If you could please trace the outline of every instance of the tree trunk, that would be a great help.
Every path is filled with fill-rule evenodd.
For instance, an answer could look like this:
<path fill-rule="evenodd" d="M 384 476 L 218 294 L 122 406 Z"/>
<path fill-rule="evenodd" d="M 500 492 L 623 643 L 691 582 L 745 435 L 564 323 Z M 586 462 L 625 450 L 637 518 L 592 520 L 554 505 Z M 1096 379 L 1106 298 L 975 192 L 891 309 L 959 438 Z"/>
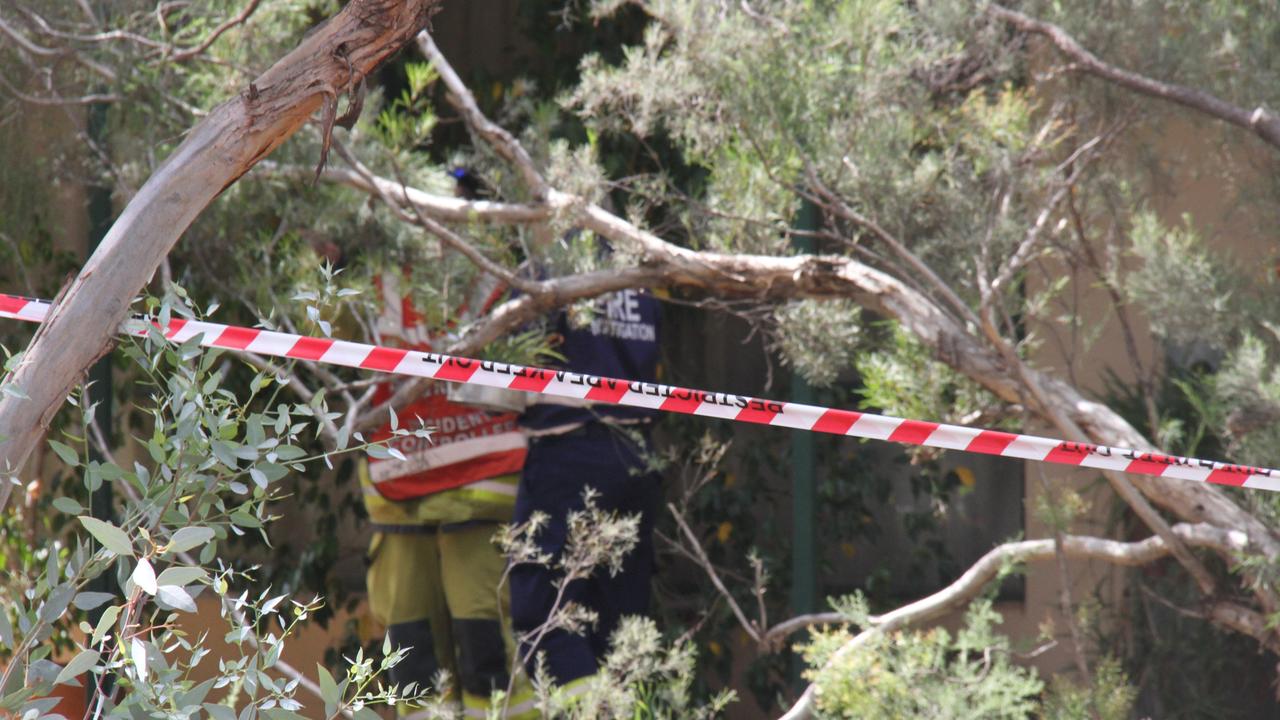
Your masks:
<path fill-rule="evenodd" d="M 26 351 L 24 361 L 9 380 L 26 394 L 26 400 L 6 395 L 0 403 L 0 468 L 12 473 L 20 469 L 59 406 L 95 360 L 108 351 L 117 327 L 126 318 L 131 300 L 148 281 L 162 259 L 197 215 L 219 194 L 307 122 L 316 110 L 322 108 L 326 146 L 340 95 L 362 87 L 362 79 L 425 26 L 439 0 L 352 0 L 340 13 L 311 32 L 300 45 L 255 80 L 243 92 L 214 109 L 199 123 L 131 200 Z M 4 506 L 11 484 L 0 482 L 0 509 Z"/>

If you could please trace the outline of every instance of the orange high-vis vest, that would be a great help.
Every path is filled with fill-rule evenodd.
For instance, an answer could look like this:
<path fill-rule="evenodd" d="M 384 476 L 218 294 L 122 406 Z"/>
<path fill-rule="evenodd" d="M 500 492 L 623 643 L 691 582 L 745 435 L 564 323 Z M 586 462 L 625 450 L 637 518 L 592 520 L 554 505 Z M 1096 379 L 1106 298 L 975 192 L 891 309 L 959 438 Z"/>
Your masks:
<path fill-rule="evenodd" d="M 400 427 L 412 430 L 420 427 L 419 421 L 433 431 L 429 440 L 411 435 L 395 436 L 389 423 L 371 435 L 371 440 L 384 441 L 404 455 L 406 460 L 369 458 L 369 477 L 379 494 L 389 500 L 407 500 L 422 497 L 496 477 L 521 472 L 527 449 L 526 436 L 518 429 L 514 413 L 494 413 L 451 402 L 446 398 L 446 385 L 435 382 L 423 396 L 396 410 Z M 398 278 L 388 272 L 377 281 L 383 300 L 378 326 L 383 342 L 417 350 L 430 350 L 429 333 L 422 316 L 414 310 L 409 299 L 399 291 Z M 380 383 L 372 400 L 376 404 L 390 398 L 396 387 L 393 382 Z"/>

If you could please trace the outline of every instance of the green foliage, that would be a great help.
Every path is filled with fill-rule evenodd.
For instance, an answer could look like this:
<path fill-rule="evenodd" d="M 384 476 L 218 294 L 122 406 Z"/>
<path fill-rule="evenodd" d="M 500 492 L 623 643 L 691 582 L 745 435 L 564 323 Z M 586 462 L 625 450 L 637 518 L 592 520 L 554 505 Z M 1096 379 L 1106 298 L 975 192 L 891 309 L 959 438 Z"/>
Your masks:
<path fill-rule="evenodd" d="M 202 352 L 195 340 L 173 346 L 152 326 L 144 338 L 126 346 L 125 352 L 142 371 L 152 400 L 144 409 L 152 424 L 138 440 L 140 452 L 132 467 L 88 457 L 89 427 L 51 444 L 56 455 L 81 478 L 83 488 L 53 503 L 63 514 L 57 522 L 67 539 L 48 548 L 45 568 L 28 566 L 30 574 L 6 577 L 5 601 L 0 607 L 0 650 L 9 658 L 0 681 L 0 710 L 36 718 L 50 711 L 45 698 L 55 685 L 81 680 L 95 684 L 110 672 L 122 694 L 94 693 L 95 711 L 152 716 L 205 711 L 217 718 L 241 706 L 243 717 L 293 718 L 303 706 L 294 696 L 299 681 L 273 678 L 286 638 L 323 604 L 319 601 L 297 602 L 267 589 L 251 594 L 238 588 L 251 578 L 221 561 L 220 550 L 231 537 L 256 532 L 266 541 L 266 526 L 275 518 L 269 507 L 283 496 L 280 480 L 331 454 L 311 455 L 302 448 L 329 412 L 321 395 L 308 404 L 276 403 L 270 411 L 253 411 L 255 403 L 270 406 L 282 383 L 259 373 L 243 398 L 225 387 L 219 352 Z M 394 701 L 394 695 L 371 686 L 377 669 L 358 656 L 330 701 L 336 710 Z M 216 658 L 216 673 L 203 636 L 195 637 L 182 628 L 202 595 L 217 600 L 232 653 Z M 121 500 L 108 519 L 86 515 L 78 498 L 109 484 Z M 61 667 L 49 656 L 58 644 L 50 641 L 56 627 L 77 626 L 81 634 Z M 162 326 L 182 305 L 148 299 L 149 315 Z M 211 690 L 227 688 L 227 701 L 204 703 Z M 88 624 L 84 611 L 102 608 L 96 624 Z M 198 683 L 191 677 L 197 667 L 214 678 Z M 400 654 L 388 651 L 381 670 L 397 662 Z M 98 577 L 106 581 L 105 591 L 87 589 Z"/>
<path fill-rule="evenodd" d="M 861 314 L 853 302 L 845 300 L 818 301 L 804 299 L 781 306 L 774 313 L 777 326 L 778 345 L 784 360 L 812 384 L 821 387 L 831 386 L 843 372 L 847 372 L 852 367 L 861 336 Z"/>
<path fill-rule="evenodd" d="M 985 410 L 990 402 L 990 395 L 973 381 L 935 359 L 917 338 L 895 324 L 891 326 L 890 341 L 884 349 L 859 356 L 855 365 L 864 382 L 862 392 L 865 405 L 880 409 L 894 416 L 964 424 L 963 417 Z"/>
<path fill-rule="evenodd" d="M 1130 301 L 1142 307 L 1160 308 L 1150 318 L 1152 332 L 1163 341 L 1182 347 L 1198 344 L 1210 347 L 1222 347 L 1230 336 L 1240 314 L 1232 304 L 1228 278 L 1236 274 L 1229 265 L 1211 255 L 1185 216 L 1182 228 L 1168 228 L 1162 225 L 1153 213 L 1143 212 L 1134 216 L 1131 234 L 1132 252 L 1141 261 L 1141 268 L 1124 276 L 1124 288 Z"/>
<path fill-rule="evenodd" d="M 1060 677 L 1054 679 L 1040 717 L 1044 720 L 1125 720 L 1132 717 L 1137 690 L 1131 685 L 1119 662 L 1113 658 L 1104 658 L 1093 670 L 1092 685 L 1081 687 Z"/>
<path fill-rule="evenodd" d="M 427 141 L 436 124 L 436 118 L 429 101 L 428 89 L 438 80 L 438 73 L 429 63 L 406 63 L 404 69 L 408 85 L 401 95 L 381 110 L 373 126 L 375 138 L 391 149 L 413 148 Z"/>
<path fill-rule="evenodd" d="M 691 237 L 711 248 L 751 252 L 780 252 L 787 246 L 786 222 L 795 211 L 795 187 L 813 176 L 930 259 L 938 252 L 950 260 L 975 237 L 980 204 L 993 183 L 1029 170 L 1016 162 L 1028 146 L 1030 102 L 1011 89 L 992 101 L 976 97 L 958 107 L 939 101 L 919 79 L 974 55 L 995 79 L 1004 75 L 1003 60 L 990 56 L 983 30 L 965 46 L 956 34 L 973 29 L 960 3 L 932 3 L 922 8 L 888 0 L 864 0 L 824 3 L 820 10 L 805 2 L 772 3 L 764 16 L 736 9 L 721 10 L 686 0 L 645 3 L 655 21 L 648 27 L 643 45 L 628 50 L 621 66 L 608 67 L 596 56 L 584 61 L 582 82 L 569 98 L 570 105 L 600 132 L 630 132 L 646 138 L 661 129 L 669 133 L 690 160 L 710 170 L 702 210 L 688 219 Z M 938 264 L 952 279 L 967 266 Z M 992 241 L 1013 242 L 1001 232 Z"/>
<path fill-rule="evenodd" d="M 535 682 L 539 708 L 543 717 L 582 720 L 609 718 L 617 720 L 647 720 L 719 717 L 734 698 L 733 690 L 722 690 L 704 704 L 697 703 L 691 691 L 695 681 L 696 652 L 689 640 L 679 640 L 668 646 L 653 620 L 641 617 L 625 617 L 611 639 L 609 652 L 600 671 L 569 691 L 551 686 L 544 675 Z"/>
<path fill-rule="evenodd" d="M 804 651 L 807 678 L 816 684 L 817 717 L 825 718 L 898 718 L 915 717 L 968 718 L 1031 718 L 1043 685 L 1034 672 L 1011 663 L 1009 640 L 992 630 L 1001 618 L 986 600 L 970 606 L 963 629 L 954 635 L 941 628 L 918 632 L 872 633 L 858 649 L 841 653 L 836 652 L 853 638 L 847 629 L 819 630 Z"/>

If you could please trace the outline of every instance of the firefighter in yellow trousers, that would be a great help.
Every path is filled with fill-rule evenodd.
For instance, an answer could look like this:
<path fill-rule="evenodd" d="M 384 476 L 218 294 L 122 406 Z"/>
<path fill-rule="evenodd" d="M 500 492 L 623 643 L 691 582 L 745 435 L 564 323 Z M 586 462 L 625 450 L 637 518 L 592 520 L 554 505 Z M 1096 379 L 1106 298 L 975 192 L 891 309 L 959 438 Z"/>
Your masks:
<path fill-rule="evenodd" d="M 389 422 L 370 439 L 388 442 L 394 457 L 372 458 L 360 469 L 362 492 L 374 534 L 369 548 L 367 585 L 372 613 L 385 627 L 392 647 L 410 648 L 401 662 L 389 672 L 392 683 L 403 687 L 414 681 L 419 689 L 433 687 L 439 671 L 446 670 L 460 693 L 465 717 L 487 717 L 491 692 L 508 690 L 514 650 L 509 629 L 502 624 L 508 616 L 506 590 L 498 591 L 506 560 L 491 541 L 501 524 L 511 521 L 520 470 L 526 456 L 526 442 L 512 413 L 494 413 L 451 402 L 441 382 L 416 399 L 396 410 L 402 426 L 416 428 L 420 419 L 432 431 L 430 439 L 395 433 Z M 384 343 L 394 338 L 407 348 L 428 349 L 422 319 L 398 293 L 394 276 L 381 277 L 384 304 L 378 327 Z M 520 682 L 505 715 L 510 718 L 537 717 L 527 712 L 527 682 Z M 376 391 L 375 404 L 391 396 L 390 382 Z M 399 708 L 401 714 L 412 715 L 412 708 Z"/>

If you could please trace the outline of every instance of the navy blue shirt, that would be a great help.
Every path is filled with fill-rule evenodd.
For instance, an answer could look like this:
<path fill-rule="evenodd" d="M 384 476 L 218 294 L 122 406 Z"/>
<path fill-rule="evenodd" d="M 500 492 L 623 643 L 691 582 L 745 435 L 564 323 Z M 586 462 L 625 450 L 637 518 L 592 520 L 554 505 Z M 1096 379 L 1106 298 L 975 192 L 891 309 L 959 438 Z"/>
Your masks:
<path fill-rule="evenodd" d="M 567 359 L 554 367 L 580 373 L 651 383 L 656 381 L 659 354 L 657 341 L 659 326 L 660 304 L 650 291 L 643 289 L 626 289 L 598 298 L 591 321 L 584 326 L 572 327 L 565 311 L 559 311 L 551 318 L 549 331 L 563 340 L 552 348 Z M 656 410 L 604 404 L 597 404 L 590 407 L 571 407 L 553 402 L 536 403 L 527 408 L 520 423 L 533 430 L 543 430 L 608 418 L 633 421 L 652 418 Z"/>

